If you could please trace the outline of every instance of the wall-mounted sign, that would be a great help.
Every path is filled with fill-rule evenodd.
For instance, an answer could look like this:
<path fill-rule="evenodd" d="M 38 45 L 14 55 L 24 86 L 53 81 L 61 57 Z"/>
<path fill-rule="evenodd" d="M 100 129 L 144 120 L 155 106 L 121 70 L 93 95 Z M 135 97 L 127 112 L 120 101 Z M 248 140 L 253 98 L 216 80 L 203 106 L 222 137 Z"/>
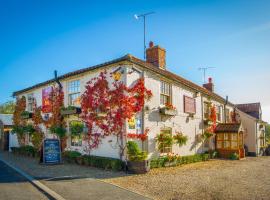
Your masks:
<path fill-rule="evenodd" d="M 116 81 L 120 80 L 122 75 L 120 71 L 117 71 L 112 74 L 114 80 Z"/>
<path fill-rule="evenodd" d="M 187 113 L 195 114 L 196 112 L 196 103 L 195 99 L 187 96 L 184 96 L 184 112 Z"/>
<path fill-rule="evenodd" d="M 135 117 L 134 116 L 128 120 L 128 128 L 131 129 L 135 129 L 135 125 L 136 125 L 135 121 Z"/>
<path fill-rule="evenodd" d="M 50 113 L 52 111 L 52 107 L 51 103 L 50 98 L 52 91 L 52 87 L 48 87 L 42 90 L 42 112 L 45 113 Z"/>
<path fill-rule="evenodd" d="M 45 139 L 43 142 L 43 163 L 46 164 L 57 164 L 61 163 L 61 154 L 60 141 L 57 139 Z"/>

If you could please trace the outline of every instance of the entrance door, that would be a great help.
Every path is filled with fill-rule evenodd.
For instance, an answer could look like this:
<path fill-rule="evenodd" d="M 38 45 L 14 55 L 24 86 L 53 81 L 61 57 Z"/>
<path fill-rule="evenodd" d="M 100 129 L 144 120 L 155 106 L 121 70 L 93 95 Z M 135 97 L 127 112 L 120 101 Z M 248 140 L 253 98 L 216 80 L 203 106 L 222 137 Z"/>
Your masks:
<path fill-rule="evenodd" d="M 9 133 L 10 135 L 9 131 L 5 131 L 4 134 L 4 151 L 9 151 Z"/>

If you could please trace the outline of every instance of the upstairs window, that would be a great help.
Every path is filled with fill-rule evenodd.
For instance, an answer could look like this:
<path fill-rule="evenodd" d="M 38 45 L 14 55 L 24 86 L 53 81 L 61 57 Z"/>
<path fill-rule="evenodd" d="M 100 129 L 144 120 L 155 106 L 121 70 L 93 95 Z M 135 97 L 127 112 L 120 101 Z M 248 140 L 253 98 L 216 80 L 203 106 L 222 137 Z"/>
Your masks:
<path fill-rule="evenodd" d="M 208 119 L 210 116 L 210 109 L 209 102 L 204 102 L 203 108 L 204 112 L 204 119 Z"/>
<path fill-rule="evenodd" d="M 27 108 L 28 112 L 33 112 L 34 106 L 34 99 L 33 94 L 28 94 L 27 97 Z"/>
<path fill-rule="evenodd" d="M 76 106 L 80 106 L 80 81 L 78 80 L 74 80 L 76 81 L 72 81 L 68 83 L 68 105 Z"/>
<path fill-rule="evenodd" d="M 217 121 L 221 122 L 222 118 L 222 106 L 216 106 L 216 115 Z"/>
<path fill-rule="evenodd" d="M 170 104 L 171 102 L 171 85 L 169 83 L 162 81 L 161 80 L 160 91 L 160 104 L 163 105 Z"/>
<path fill-rule="evenodd" d="M 226 109 L 225 111 L 226 119 L 226 123 L 230 123 L 231 122 L 230 117 L 230 113 L 229 109 Z"/>

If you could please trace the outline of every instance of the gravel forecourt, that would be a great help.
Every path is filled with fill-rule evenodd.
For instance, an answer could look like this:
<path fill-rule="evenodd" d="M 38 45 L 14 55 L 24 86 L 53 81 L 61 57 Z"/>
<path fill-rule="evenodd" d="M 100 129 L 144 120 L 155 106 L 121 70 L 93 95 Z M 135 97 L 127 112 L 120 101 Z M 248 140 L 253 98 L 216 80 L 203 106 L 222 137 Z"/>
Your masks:
<path fill-rule="evenodd" d="M 113 184 L 132 190 L 154 199 L 166 200 L 187 199 L 237 199 L 241 200 L 256 199 L 270 199 L 270 157 L 249 157 L 239 161 L 223 160 L 213 160 L 206 162 L 197 163 L 176 167 L 153 169 L 148 174 L 114 178 L 108 179 L 106 181 Z"/>

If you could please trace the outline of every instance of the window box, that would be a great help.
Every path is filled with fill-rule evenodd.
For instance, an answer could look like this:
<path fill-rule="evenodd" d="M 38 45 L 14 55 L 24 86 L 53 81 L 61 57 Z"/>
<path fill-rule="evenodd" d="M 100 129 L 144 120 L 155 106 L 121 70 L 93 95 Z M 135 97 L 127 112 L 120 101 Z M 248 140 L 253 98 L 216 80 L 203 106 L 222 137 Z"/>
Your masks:
<path fill-rule="evenodd" d="M 23 111 L 21 114 L 21 118 L 24 119 L 28 119 L 32 118 L 33 113 L 31 113 L 27 111 Z"/>
<path fill-rule="evenodd" d="M 69 115 L 80 114 L 81 112 L 81 108 L 76 107 L 72 106 L 70 106 L 66 108 L 62 108 L 61 111 L 61 115 Z"/>
<path fill-rule="evenodd" d="M 159 110 L 160 114 L 170 116 L 176 116 L 177 114 L 177 110 L 176 109 L 172 109 L 167 107 L 161 107 Z"/>

